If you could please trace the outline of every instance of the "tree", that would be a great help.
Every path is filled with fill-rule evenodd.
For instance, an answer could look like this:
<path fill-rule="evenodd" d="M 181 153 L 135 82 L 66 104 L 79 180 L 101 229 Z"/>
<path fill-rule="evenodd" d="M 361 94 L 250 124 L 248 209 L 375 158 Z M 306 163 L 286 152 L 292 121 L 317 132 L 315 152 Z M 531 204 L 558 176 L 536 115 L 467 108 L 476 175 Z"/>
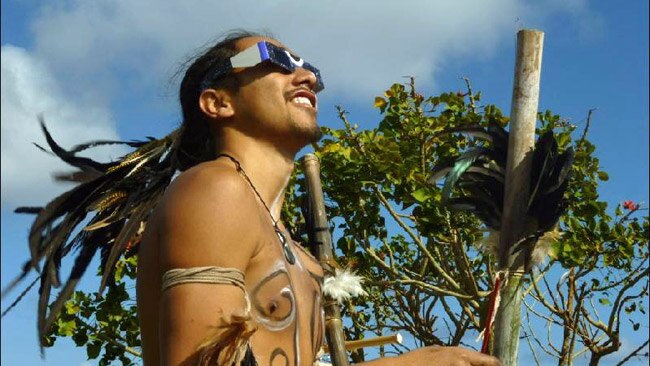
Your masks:
<path fill-rule="evenodd" d="M 340 265 L 354 269 L 366 278 L 368 296 L 346 304 L 344 311 L 351 321 L 345 332 L 349 340 L 399 331 L 412 335 L 416 346 L 436 344 L 475 346 L 473 339 L 484 327 L 494 280 L 495 257 L 489 251 L 489 234 L 481 221 L 470 213 L 451 210 L 441 203 L 441 188 L 428 182 L 431 171 L 440 161 L 454 157 L 478 143 L 472 138 L 445 132 L 451 128 L 491 122 L 506 126 L 509 119 L 494 105 L 479 105 L 481 93 L 473 94 L 468 81 L 468 91 L 425 97 L 418 93 L 413 78 L 407 85 L 395 84 L 374 101 L 383 118 L 375 129 L 362 130 L 350 123 L 344 109 L 338 108 L 343 129 L 324 128 L 325 138 L 314 147 L 321 160 L 324 189 L 329 207 L 329 214 Z M 541 253 L 551 255 L 524 280 L 525 319 L 528 323 L 523 333 L 536 359 L 540 350 L 557 359 L 559 365 L 570 365 L 577 356 L 588 355 L 592 366 L 622 347 L 621 330 L 626 327 L 641 333 L 649 325 L 645 315 L 648 299 L 648 215 L 641 217 L 641 208 L 632 202 L 616 206 L 612 217 L 606 202 L 599 201 L 598 185 L 608 179 L 594 155 L 595 147 L 587 138 L 591 114 L 579 137 L 574 139 L 577 127 L 551 112 L 539 113 L 539 134 L 552 129 L 562 150 L 572 145 L 576 152 L 572 178 L 568 189 L 569 207 L 560 224 L 562 236 Z M 49 333 L 50 345 L 58 337 L 72 337 L 79 346 L 86 346 L 90 360 L 101 356 L 101 365 L 118 358 L 128 365 L 139 344 L 134 308 L 125 285 L 134 279 L 135 256 L 119 261 L 123 269 L 116 271 L 116 283 L 105 296 L 76 292 Z M 287 204 L 282 215 L 297 238 L 304 237 L 304 221 L 299 211 L 303 201 L 302 174 L 297 170 L 287 192 Z M 648 344 L 647 339 L 629 347 L 633 350 L 623 362 L 640 355 Z M 397 345 L 380 349 L 381 354 L 403 352 L 408 346 Z M 541 338 L 541 322 L 549 329 L 547 338 Z M 351 356 L 358 361 L 365 357 L 361 350 Z"/>

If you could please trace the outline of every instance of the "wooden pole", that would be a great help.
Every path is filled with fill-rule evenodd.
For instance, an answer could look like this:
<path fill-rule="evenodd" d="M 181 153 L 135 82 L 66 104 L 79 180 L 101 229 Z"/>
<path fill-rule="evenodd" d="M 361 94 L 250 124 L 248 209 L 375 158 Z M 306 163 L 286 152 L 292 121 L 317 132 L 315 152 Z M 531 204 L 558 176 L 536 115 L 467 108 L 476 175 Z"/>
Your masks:
<path fill-rule="evenodd" d="M 320 174 L 320 162 L 314 154 L 306 154 L 301 161 L 307 186 L 309 205 L 309 215 L 307 219 L 309 240 L 314 254 L 319 261 L 326 275 L 333 276 L 335 271 L 334 264 L 334 256 L 328 222 L 325 210 L 324 199 Z M 340 311 L 337 301 L 332 298 L 325 293 L 323 305 L 325 318 L 325 334 L 333 366 L 349 366 L 348 355 L 346 351 L 342 320 Z"/>
<path fill-rule="evenodd" d="M 499 268 L 506 273 L 506 283 L 501 289 L 501 299 L 495 320 L 493 354 L 501 360 L 504 366 L 516 366 L 518 362 L 518 351 L 521 321 L 521 295 L 520 288 L 527 251 L 521 249 L 513 256 L 510 249 L 521 238 L 524 231 L 528 199 L 532 154 L 534 146 L 540 84 L 542 54 L 544 33 L 540 31 L 527 29 L 518 31 L 517 38 L 515 73 L 512 100 L 504 199 L 499 248 Z"/>

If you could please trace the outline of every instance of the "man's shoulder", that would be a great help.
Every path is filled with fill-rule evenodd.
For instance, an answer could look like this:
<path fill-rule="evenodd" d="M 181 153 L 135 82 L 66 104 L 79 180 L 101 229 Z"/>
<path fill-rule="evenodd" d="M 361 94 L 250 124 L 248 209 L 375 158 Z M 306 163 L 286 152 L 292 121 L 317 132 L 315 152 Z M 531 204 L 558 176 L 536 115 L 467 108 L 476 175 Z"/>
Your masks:
<path fill-rule="evenodd" d="M 224 225 L 237 227 L 246 222 L 251 222 L 251 218 L 258 214 L 259 209 L 254 193 L 249 185 L 233 166 L 223 162 L 213 161 L 193 168 L 179 175 L 170 186 L 163 199 L 161 207 L 162 215 L 175 224 L 186 222 L 190 225 L 197 225 L 204 223 L 216 228 Z M 211 220 L 200 220 L 201 217 L 210 217 Z M 249 218 L 240 222 L 236 221 L 245 217 Z"/>
<path fill-rule="evenodd" d="M 165 197 L 165 201 L 190 200 L 197 199 L 200 203 L 210 199 L 225 200 L 241 199 L 244 196 L 251 196 L 250 188 L 242 177 L 232 165 L 223 164 L 223 162 L 211 161 L 196 166 L 180 174 L 172 183 L 166 193 Z"/>
<path fill-rule="evenodd" d="M 258 235 L 255 223 L 259 213 L 255 197 L 250 188 L 234 167 L 219 163 L 207 163 L 189 170 L 178 176 L 170 186 L 159 208 L 160 222 L 159 232 L 168 256 L 174 266 L 181 267 L 208 265 L 234 266 L 238 268 L 241 263 L 232 263 L 223 256 L 223 252 L 232 253 L 237 252 L 243 255 L 242 261 L 250 256 L 256 245 Z M 201 258 L 187 253 L 202 253 Z"/>

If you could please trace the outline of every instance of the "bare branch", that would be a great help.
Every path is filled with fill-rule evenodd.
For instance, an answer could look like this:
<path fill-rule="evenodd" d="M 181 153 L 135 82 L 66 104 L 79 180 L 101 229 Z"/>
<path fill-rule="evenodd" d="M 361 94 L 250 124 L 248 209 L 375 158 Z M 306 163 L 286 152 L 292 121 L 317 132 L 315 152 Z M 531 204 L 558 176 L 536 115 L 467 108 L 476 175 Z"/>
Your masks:
<path fill-rule="evenodd" d="M 593 109 L 589 109 L 585 127 L 584 129 L 581 137 L 577 144 L 577 149 L 579 149 L 583 143 L 586 138 L 590 125 L 592 113 L 598 109 L 596 108 L 591 108 Z"/>
<path fill-rule="evenodd" d="M 468 92 L 467 93 L 470 103 L 469 105 L 472 112 L 475 113 L 477 112 L 477 108 L 475 104 L 475 97 L 473 93 L 470 81 L 468 77 L 462 77 L 466 84 Z"/>
<path fill-rule="evenodd" d="M 478 285 L 471 271 L 469 262 L 465 248 L 459 237 L 457 230 L 452 227 L 449 213 L 447 213 L 446 218 L 447 225 L 449 226 L 452 236 L 451 248 L 454 253 L 454 260 L 460 273 L 463 273 L 463 281 L 473 295 L 478 297 L 479 293 Z"/>
<path fill-rule="evenodd" d="M 619 309 L 620 303 L 625 293 L 636 284 L 640 280 L 647 277 L 650 272 L 650 268 L 646 268 L 645 270 L 633 278 L 629 280 L 629 282 L 624 285 L 618 293 L 613 305 L 613 309 Z M 617 316 L 620 311 L 612 311 L 608 324 L 608 329 L 612 331 L 615 320 L 619 317 Z M 618 329 L 618 326 L 615 328 Z"/>
<path fill-rule="evenodd" d="M 641 350 L 647 346 L 649 345 L 650 339 L 648 340 L 646 340 L 643 344 L 633 351 L 616 365 L 617 366 L 618 366 L 622 365 L 628 361 L 633 357 L 637 355 Z"/>
<path fill-rule="evenodd" d="M 525 336 L 526 339 L 534 359 L 535 363 L 537 366 L 541 366 L 539 360 L 535 351 L 535 349 L 532 345 L 530 338 L 532 338 L 528 335 Z"/>
<path fill-rule="evenodd" d="M 561 325 L 563 324 L 556 320 L 537 311 L 530 305 L 525 301 L 523 301 L 523 305 L 524 304 L 528 311 L 532 313 L 538 317 L 546 320 L 547 321 L 559 326 L 563 326 Z"/>
<path fill-rule="evenodd" d="M 96 336 L 101 339 L 118 347 L 122 349 L 126 352 L 137 357 L 142 358 L 142 354 L 136 350 L 106 335 L 101 332 L 101 327 L 96 327 L 89 324 L 79 317 L 75 315 L 75 319 L 78 321 Z M 127 341 L 118 335 L 114 335 L 124 341 Z"/>
<path fill-rule="evenodd" d="M 454 290 L 460 290 L 459 284 L 442 268 L 437 260 L 433 257 L 419 237 L 401 220 L 392 206 L 376 185 L 372 187 L 384 207 L 388 210 L 391 215 L 402 229 L 404 229 L 406 232 L 427 257 L 436 270 L 449 284 Z M 462 297 L 467 298 L 472 296 L 464 295 L 459 295 Z"/>

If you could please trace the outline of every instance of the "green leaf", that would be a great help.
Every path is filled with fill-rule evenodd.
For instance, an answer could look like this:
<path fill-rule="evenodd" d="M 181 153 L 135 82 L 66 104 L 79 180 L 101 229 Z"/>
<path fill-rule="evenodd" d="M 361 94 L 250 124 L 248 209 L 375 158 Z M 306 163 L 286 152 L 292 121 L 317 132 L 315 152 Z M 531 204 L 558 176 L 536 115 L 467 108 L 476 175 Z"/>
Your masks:
<path fill-rule="evenodd" d="M 99 341 L 95 341 L 87 345 L 87 347 L 86 347 L 88 359 L 95 359 L 99 356 L 101 349 L 101 344 Z"/>
<path fill-rule="evenodd" d="M 413 198 L 419 202 L 424 202 L 430 199 L 431 197 L 431 193 L 429 189 L 425 188 L 421 188 L 411 193 Z"/>
<path fill-rule="evenodd" d="M 592 287 L 596 287 L 600 286 L 600 281 L 597 279 L 593 278 L 591 279 L 592 283 Z"/>
<path fill-rule="evenodd" d="M 566 133 L 562 133 L 557 136 L 557 141 L 559 146 L 561 147 L 565 146 L 570 142 L 571 138 L 570 134 Z"/>
<path fill-rule="evenodd" d="M 611 305 L 611 303 L 609 299 L 605 298 L 601 298 L 600 300 L 599 298 L 599 303 L 603 305 Z"/>
<path fill-rule="evenodd" d="M 383 111 L 387 103 L 387 101 L 383 98 L 378 96 L 377 98 L 376 96 L 374 103 L 374 107 L 377 108 L 381 109 Z"/>
<path fill-rule="evenodd" d="M 607 173 L 603 171 L 598 171 L 598 176 L 601 181 L 608 181 L 609 179 L 609 177 Z"/>
<path fill-rule="evenodd" d="M 85 345 L 88 341 L 88 337 L 86 333 L 82 332 L 76 332 L 72 337 L 73 340 L 77 346 L 81 346 Z"/>
<path fill-rule="evenodd" d="M 81 310 L 80 306 L 74 301 L 72 300 L 68 301 L 65 304 L 66 313 L 72 315 L 77 313 Z"/>
<path fill-rule="evenodd" d="M 76 328 L 76 324 L 75 320 L 65 321 L 64 321 L 60 318 L 59 318 L 57 324 L 58 322 L 58 333 L 59 335 L 68 336 L 72 336 Z"/>

